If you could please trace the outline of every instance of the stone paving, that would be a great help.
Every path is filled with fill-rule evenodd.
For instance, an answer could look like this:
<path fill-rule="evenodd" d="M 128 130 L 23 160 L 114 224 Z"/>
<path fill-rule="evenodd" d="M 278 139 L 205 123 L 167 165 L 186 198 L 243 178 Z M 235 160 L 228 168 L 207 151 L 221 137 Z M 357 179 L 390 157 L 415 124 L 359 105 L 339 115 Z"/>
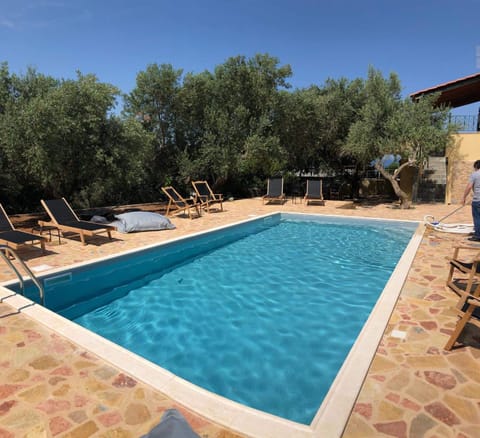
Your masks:
<path fill-rule="evenodd" d="M 449 259 L 456 244 L 467 243 L 465 236 L 427 230 L 417 254 L 343 435 L 349 438 L 386 437 L 480 437 L 480 349 L 476 346 L 461 347 L 447 352 L 442 349 L 457 321 L 453 309 L 458 297 L 445 286 Z M 107 360 L 97 357 L 4 303 L 0 301 L 0 438 L 21 437 L 137 437 L 149 431 L 160 419 L 164 409 L 175 407 L 181 411 L 198 434 L 204 438 L 244 436 L 200 416 L 166 396 L 110 365 Z M 55 238 L 47 244 L 47 254 L 42 256 L 39 250 L 26 248 L 20 252 L 30 268 L 51 269 L 93 259 L 200 231 L 273 211 L 289 211 L 370 217 L 394 218 L 421 221 L 428 213 L 438 219 L 452 212 L 457 206 L 439 204 L 417 205 L 412 209 L 404 211 L 385 204 L 368 207 L 357 206 L 347 201 L 327 201 L 326 206 L 307 206 L 289 201 L 283 205 L 263 205 L 259 198 L 224 203 L 224 212 L 206 214 L 194 221 L 180 216 L 171 218 L 177 229 L 124 235 L 115 232 L 113 242 L 101 237 L 88 240 L 89 245 L 83 247 L 77 238 L 63 238 L 60 246 Z M 460 223 L 471 222 L 470 212 L 467 206 L 449 218 L 447 222 Z M 11 272 L 2 264 L 0 268 L 0 281 L 12 279 Z M 472 330 L 470 337 L 473 345 L 480 340 L 480 333 Z"/>

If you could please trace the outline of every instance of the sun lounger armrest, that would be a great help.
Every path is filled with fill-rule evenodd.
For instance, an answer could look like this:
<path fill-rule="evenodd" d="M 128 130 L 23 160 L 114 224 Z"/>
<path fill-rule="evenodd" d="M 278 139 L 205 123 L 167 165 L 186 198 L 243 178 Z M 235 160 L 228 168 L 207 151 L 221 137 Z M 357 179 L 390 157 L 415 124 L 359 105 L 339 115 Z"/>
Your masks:
<path fill-rule="evenodd" d="M 454 253 L 451 259 L 458 259 L 459 257 L 460 250 L 471 251 L 476 251 L 477 253 L 476 255 L 472 257 L 471 255 L 470 260 L 480 260 L 480 249 L 477 245 L 476 247 L 472 246 L 459 245 L 454 248 Z"/>
<path fill-rule="evenodd" d="M 469 294 L 467 298 L 466 299 L 466 303 L 476 306 L 476 307 L 480 307 L 480 298 Z"/>
<path fill-rule="evenodd" d="M 459 245 L 454 247 L 456 251 L 458 248 L 458 250 L 462 249 L 475 251 L 476 250 L 477 252 L 480 251 L 480 247 L 478 246 L 471 246 Z"/>
<path fill-rule="evenodd" d="M 467 300 L 471 299 L 477 302 L 479 304 L 471 303 L 479 306 L 480 306 L 480 297 L 477 297 L 473 295 L 469 292 L 463 291 L 465 290 L 460 290 L 458 294 L 458 295 L 462 297 L 464 302 L 467 302 Z"/>
<path fill-rule="evenodd" d="M 40 227 L 49 226 L 55 226 L 55 224 L 51 221 L 38 220 L 37 222 Z"/>

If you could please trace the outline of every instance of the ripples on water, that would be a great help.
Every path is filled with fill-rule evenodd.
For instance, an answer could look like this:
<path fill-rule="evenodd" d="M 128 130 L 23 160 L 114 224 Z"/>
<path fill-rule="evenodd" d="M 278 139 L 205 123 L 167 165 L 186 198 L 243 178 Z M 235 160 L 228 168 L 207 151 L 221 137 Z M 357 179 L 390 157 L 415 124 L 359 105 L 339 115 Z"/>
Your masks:
<path fill-rule="evenodd" d="M 241 403 L 302 423 L 310 423 L 410 238 L 413 232 L 394 223 L 372 226 L 327 224 L 299 221 L 284 221 L 279 225 L 210 252 L 141 285 L 118 300 L 76 319 L 78 323 L 139 354 L 193 383 Z"/>

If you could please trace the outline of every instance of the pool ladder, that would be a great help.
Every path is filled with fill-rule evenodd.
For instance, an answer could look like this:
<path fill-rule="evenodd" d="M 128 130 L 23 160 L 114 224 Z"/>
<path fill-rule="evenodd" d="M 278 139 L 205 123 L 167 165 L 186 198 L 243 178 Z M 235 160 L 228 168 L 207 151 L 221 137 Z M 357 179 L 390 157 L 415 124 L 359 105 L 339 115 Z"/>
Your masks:
<path fill-rule="evenodd" d="M 0 245 L 0 256 L 7 264 L 16 275 L 20 283 L 21 294 L 24 295 L 25 288 L 24 284 L 25 282 L 24 278 L 16 266 L 12 262 L 11 257 L 16 260 L 28 275 L 31 280 L 37 287 L 39 291 L 40 300 L 43 307 L 44 305 L 44 289 L 42 283 L 38 280 L 30 269 L 14 250 L 6 245 Z"/>

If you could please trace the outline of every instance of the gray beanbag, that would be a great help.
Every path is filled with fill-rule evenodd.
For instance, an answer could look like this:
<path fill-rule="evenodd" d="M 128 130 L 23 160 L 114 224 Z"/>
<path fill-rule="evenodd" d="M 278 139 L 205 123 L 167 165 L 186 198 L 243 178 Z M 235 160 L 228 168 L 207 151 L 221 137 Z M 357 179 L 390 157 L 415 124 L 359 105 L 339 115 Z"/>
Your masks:
<path fill-rule="evenodd" d="M 116 227 L 118 232 L 127 233 L 141 231 L 149 231 L 169 229 L 174 229 L 175 227 L 166 217 L 156 213 L 140 211 L 134 211 L 136 212 L 131 212 L 115 215 L 116 220 L 109 224 Z"/>

